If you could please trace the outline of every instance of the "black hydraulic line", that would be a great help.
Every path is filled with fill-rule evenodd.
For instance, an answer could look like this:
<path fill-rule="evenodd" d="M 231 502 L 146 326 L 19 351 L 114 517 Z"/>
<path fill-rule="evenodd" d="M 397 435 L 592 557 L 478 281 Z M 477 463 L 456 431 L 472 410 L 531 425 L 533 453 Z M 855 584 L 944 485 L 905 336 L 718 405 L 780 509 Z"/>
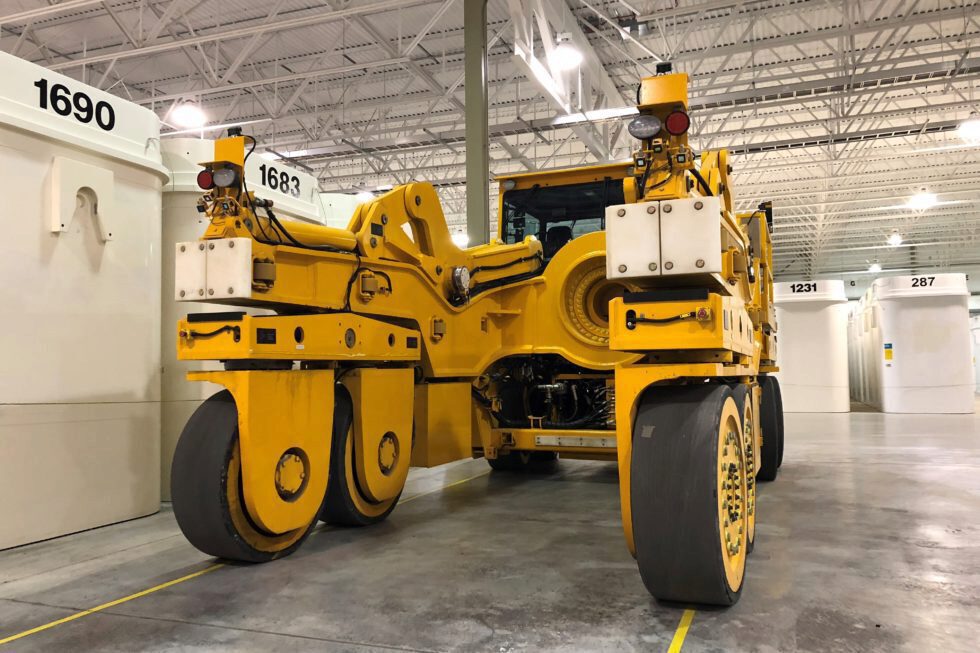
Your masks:
<path fill-rule="evenodd" d="M 492 289 L 534 278 L 538 276 L 542 273 L 546 266 L 543 264 L 535 270 L 481 283 L 475 284 L 471 287 L 468 297 L 451 297 L 449 300 L 451 305 L 458 307 L 466 303 L 467 299 Z"/>
<path fill-rule="evenodd" d="M 714 196 L 704 178 L 696 168 L 691 168 L 691 172 L 698 182 L 704 191 L 708 196 Z"/>
<path fill-rule="evenodd" d="M 286 237 L 290 244 L 296 247 L 316 251 L 321 251 L 345 254 L 353 254 L 353 252 L 328 245 L 313 245 L 305 244 L 293 237 L 275 215 L 270 207 L 264 207 L 270 221 L 276 229 L 279 232 Z"/>
<path fill-rule="evenodd" d="M 209 332 L 200 332 L 192 330 L 187 332 L 187 336 L 193 338 L 206 338 L 215 336 L 225 332 L 232 332 L 237 338 L 240 334 L 240 326 L 225 325 Z"/>
<path fill-rule="evenodd" d="M 499 270 L 514 266 L 534 259 L 543 260 L 543 255 L 539 253 L 529 256 L 520 258 L 506 263 L 495 265 L 487 265 L 474 267 L 470 272 L 471 277 L 479 272 Z"/>
<path fill-rule="evenodd" d="M 603 413 L 608 411 L 608 405 L 605 410 L 596 411 L 581 418 L 562 422 L 558 421 L 544 420 L 540 421 L 543 429 L 579 428 L 604 422 Z M 492 410 L 492 401 L 474 388 L 472 393 L 473 398 L 490 411 L 491 415 L 502 428 L 530 428 L 530 420 L 512 419 Z"/>
<path fill-rule="evenodd" d="M 631 311 L 627 311 L 626 327 L 631 330 L 635 328 L 638 323 L 661 324 L 667 324 L 694 318 L 698 315 L 693 311 L 665 318 L 649 318 L 641 316 L 637 316 Z"/>

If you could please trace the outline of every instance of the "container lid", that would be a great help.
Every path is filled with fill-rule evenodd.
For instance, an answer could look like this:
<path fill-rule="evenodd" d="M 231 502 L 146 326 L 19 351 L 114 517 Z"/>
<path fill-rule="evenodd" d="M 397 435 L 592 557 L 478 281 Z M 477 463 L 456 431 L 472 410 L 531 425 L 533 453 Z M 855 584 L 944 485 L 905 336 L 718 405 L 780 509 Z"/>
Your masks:
<path fill-rule="evenodd" d="M 31 133 L 46 139 L 63 142 L 165 175 L 160 152 L 160 119 L 151 110 L 9 54 L 0 51 L 0 67 L 4 72 L 4 83 L 0 95 L 0 123 Z"/>
<path fill-rule="evenodd" d="M 320 209 L 319 189 L 316 177 L 277 161 L 269 160 L 254 152 L 248 156 L 245 167 L 245 179 L 249 190 L 259 197 L 273 201 L 273 209 L 278 216 L 320 224 L 326 221 Z M 197 184 L 197 174 L 202 169 L 200 163 L 214 159 L 214 140 L 181 137 L 183 138 L 166 138 L 162 140 L 163 161 L 170 174 L 170 181 L 164 189 L 168 192 L 204 192 Z"/>
<path fill-rule="evenodd" d="M 818 280 L 812 281 L 778 282 L 773 284 L 774 294 L 774 300 L 776 305 L 802 302 L 843 303 L 847 301 L 843 280 Z"/>
<path fill-rule="evenodd" d="M 890 299 L 932 296 L 968 296 L 969 292 L 965 273 L 943 273 L 941 274 L 927 274 L 885 277 L 876 279 L 873 283 L 870 290 L 877 299 Z"/>

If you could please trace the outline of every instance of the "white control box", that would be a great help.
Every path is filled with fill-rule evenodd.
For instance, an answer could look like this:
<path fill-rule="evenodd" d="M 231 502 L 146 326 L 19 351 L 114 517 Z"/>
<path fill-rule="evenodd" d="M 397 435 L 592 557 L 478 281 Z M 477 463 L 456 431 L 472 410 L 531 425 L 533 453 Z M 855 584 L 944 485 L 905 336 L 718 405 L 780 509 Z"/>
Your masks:
<path fill-rule="evenodd" d="M 722 269 L 721 234 L 721 202 L 719 197 L 700 197 L 694 198 L 648 202 L 611 206 L 606 209 L 607 278 L 631 278 L 691 274 L 720 274 Z"/>
<path fill-rule="evenodd" d="M 658 276 L 661 272 L 660 211 L 659 202 L 649 202 L 610 206 L 606 208 L 605 228 L 606 232 L 606 269 L 607 279 Z"/>
<path fill-rule="evenodd" d="M 208 242 L 207 263 L 207 293 L 209 299 L 234 298 L 246 298 L 252 295 L 252 238 L 224 238 Z"/>
<path fill-rule="evenodd" d="M 688 199 L 662 201 L 660 208 L 661 217 L 660 226 L 661 256 L 664 275 L 698 274 L 711 273 L 720 274 L 722 270 L 721 239 L 721 205 L 719 197 L 703 197 Z"/>
<path fill-rule="evenodd" d="M 219 299 L 252 297 L 252 240 L 248 238 L 228 238 L 205 241 L 176 243 L 175 276 L 175 301 L 208 301 Z"/>

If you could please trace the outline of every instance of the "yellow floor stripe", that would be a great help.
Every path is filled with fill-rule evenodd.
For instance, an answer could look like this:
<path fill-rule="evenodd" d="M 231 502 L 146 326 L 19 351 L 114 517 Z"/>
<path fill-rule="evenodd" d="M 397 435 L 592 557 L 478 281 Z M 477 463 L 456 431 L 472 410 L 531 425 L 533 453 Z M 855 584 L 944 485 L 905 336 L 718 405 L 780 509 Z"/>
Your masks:
<path fill-rule="evenodd" d="M 139 592 L 97 606 L 13 635 L 0 640 L 0 646 L 75 620 L 173 586 L 198 577 L 222 567 L 224 563 L 215 563 L 210 567 L 161 584 Z M 414 495 L 400 502 L 404 503 L 462 484 L 489 474 L 489 470 L 477 475 L 456 481 L 447 485 Z"/>
<path fill-rule="evenodd" d="M 0 646 L 36 633 L 41 632 L 62 624 L 73 621 L 92 614 L 176 585 L 203 575 L 224 566 L 222 563 L 216 563 L 207 568 L 161 584 L 139 592 L 91 608 L 5 638 L 0 640 Z"/>
<path fill-rule="evenodd" d="M 454 487 L 481 477 L 489 475 L 491 470 L 487 470 L 479 474 L 453 482 L 449 484 L 424 492 L 419 493 L 401 501 L 400 500 L 400 505 L 416 499 Z"/>
<path fill-rule="evenodd" d="M 696 611 L 691 609 L 686 609 L 683 614 L 674 635 L 667 653 L 680 653 L 689 628 L 693 619 Z"/>

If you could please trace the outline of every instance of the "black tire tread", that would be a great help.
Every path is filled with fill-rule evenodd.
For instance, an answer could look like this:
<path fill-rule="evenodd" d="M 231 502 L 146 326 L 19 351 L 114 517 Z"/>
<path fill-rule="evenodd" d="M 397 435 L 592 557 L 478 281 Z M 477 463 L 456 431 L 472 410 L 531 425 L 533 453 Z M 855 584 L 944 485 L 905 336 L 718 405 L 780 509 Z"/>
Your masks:
<path fill-rule="evenodd" d="M 257 550 L 247 543 L 237 532 L 230 518 L 226 490 L 228 478 L 228 464 L 238 438 L 237 408 L 230 391 L 224 390 L 205 400 L 191 416 L 177 443 L 171 472 L 172 506 L 178 525 L 190 543 L 204 553 L 220 558 L 242 562 L 261 563 L 288 555 L 297 549 L 311 532 L 315 519 L 299 540 L 284 550 L 272 553 Z"/>
<path fill-rule="evenodd" d="M 631 510 L 636 557 L 643 582 L 654 597 L 661 600 L 726 606 L 734 604 L 740 596 L 741 587 L 734 591 L 727 585 L 720 543 L 717 498 L 717 443 L 719 422 L 725 401 L 731 396 L 731 388 L 716 384 L 653 388 L 640 398 L 633 432 L 631 466 Z"/>
<path fill-rule="evenodd" d="M 756 479 L 763 482 L 770 482 L 776 479 L 778 472 L 779 440 L 780 432 L 779 421 L 780 412 L 777 397 L 777 383 L 774 377 L 766 376 L 760 378 L 762 393 L 760 405 L 760 425 L 762 432 L 762 444 L 759 459 L 759 472 Z"/>

